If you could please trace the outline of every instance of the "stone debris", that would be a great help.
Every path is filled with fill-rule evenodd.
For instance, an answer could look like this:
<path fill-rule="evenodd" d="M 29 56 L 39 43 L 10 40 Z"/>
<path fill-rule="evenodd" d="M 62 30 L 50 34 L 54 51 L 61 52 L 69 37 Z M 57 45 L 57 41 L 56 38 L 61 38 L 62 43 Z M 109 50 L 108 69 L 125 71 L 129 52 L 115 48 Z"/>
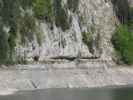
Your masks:
<path fill-rule="evenodd" d="M 18 66 L 18 65 L 11 67 L 10 65 L 8 68 L 4 67 L 0 69 L 0 88 L 5 89 L 28 90 L 38 89 L 55 88 L 84 88 L 99 87 L 119 85 L 132 85 L 133 83 L 133 68 L 131 67 L 125 67 L 127 68 L 121 67 L 108 67 L 108 64 L 105 63 L 101 64 L 103 63 L 96 64 L 96 63 L 89 66 L 89 64 L 83 63 L 79 65 L 75 65 L 74 63 L 67 63 L 65 64 L 51 64 L 51 66 L 46 64 L 38 64 L 31 66 L 33 65 L 26 65 L 26 68 L 24 65 Z M 20 68 L 17 69 L 17 67 L 21 67 Z M 56 69 L 55 67 L 56 65 Z M 105 67 L 106 65 L 106 69 Z"/>

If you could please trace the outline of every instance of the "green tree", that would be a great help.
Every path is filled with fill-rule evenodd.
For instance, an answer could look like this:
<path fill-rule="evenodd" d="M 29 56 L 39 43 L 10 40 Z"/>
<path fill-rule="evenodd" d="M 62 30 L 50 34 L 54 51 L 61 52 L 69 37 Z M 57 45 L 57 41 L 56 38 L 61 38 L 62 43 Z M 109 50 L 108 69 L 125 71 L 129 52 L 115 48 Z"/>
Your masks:
<path fill-rule="evenodd" d="M 8 41 L 7 34 L 4 32 L 2 26 L 3 28 L 3 25 L 0 21 L 0 64 L 5 63 L 6 63 L 6 62 L 8 58 L 8 56 L 9 52 L 8 54 L 9 50 L 8 52 L 9 48 Z"/>
<path fill-rule="evenodd" d="M 34 0 L 34 6 L 35 16 L 39 19 L 44 19 L 44 18 L 49 21 L 52 16 L 52 4 L 51 0 Z"/>
<path fill-rule="evenodd" d="M 57 26 L 63 28 L 61 29 L 65 30 L 69 28 L 69 24 L 67 19 L 68 19 L 67 13 L 65 11 L 62 7 L 61 2 L 61 0 L 54 0 L 54 10 L 55 22 Z"/>
<path fill-rule="evenodd" d="M 127 64 L 133 64 L 133 32 L 132 32 L 129 30 L 127 25 L 121 25 L 116 29 L 115 33 L 112 38 L 112 43 L 113 43 L 117 53 L 121 56 L 121 60 L 125 62 Z"/>

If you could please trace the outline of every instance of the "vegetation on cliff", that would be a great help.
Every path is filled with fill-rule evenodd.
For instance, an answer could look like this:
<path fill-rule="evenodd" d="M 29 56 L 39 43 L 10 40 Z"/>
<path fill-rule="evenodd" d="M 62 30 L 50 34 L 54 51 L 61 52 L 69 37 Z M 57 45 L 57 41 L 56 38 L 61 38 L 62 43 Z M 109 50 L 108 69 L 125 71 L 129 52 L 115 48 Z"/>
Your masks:
<path fill-rule="evenodd" d="M 128 2 L 127 0 L 112 0 L 112 2 L 113 2 L 116 13 L 117 16 L 120 21 L 121 22 L 119 26 L 117 26 L 116 30 L 112 37 L 112 42 L 116 51 L 117 55 L 119 56 L 119 60 L 122 61 L 127 64 L 133 64 L 133 20 L 132 22 L 133 18 L 133 11 L 131 7 L 129 7 Z"/>
<path fill-rule="evenodd" d="M 14 50 L 15 46 L 20 44 L 24 46 L 27 41 L 31 41 L 33 40 L 33 36 L 38 34 L 38 29 L 36 23 L 37 18 L 36 17 L 34 14 L 33 9 L 32 11 L 33 7 L 35 1 L 29 0 L 2 0 L 0 3 L 1 7 L 0 5 L 0 34 L 1 38 L 0 47 L 0 63 L 3 63 L 12 62 L 14 54 Z M 42 0 L 44 1 L 46 0 Z"/>
<path fill-rule="evenodd" d="M 52 13 L 52 1 L 50 0 L 34 0 L 33 4 L 35 13 L 35 16 L 39 19 L 44 19 L 44 18 L 49 21 L 50 19 L 51 21 Z"/>
<path fill-rule="evenodd" d="M 116 15 L 122 24 L 124 24 L 128 22 L 129 18 L 129 7 L 128 0 L 111 0 L 114 7 L 114 12 L 115 10 Z"/>
<path fill-rule="evenodd" d="M 121 60 L 125 62 L 127 64 L 133 64 L 133 32 L 129 31 L 128 26 L 126 25 L 120 25 L 116 30 L 114 36 L 113 34 L 112 43 L 113 43 L 117 53 L 119 55 L 120 59 Z"/>
<path fill-rule="evenodd" d="M 51 24 L 52 27 L 53 23 L 55 23 L 57 27 L 59 27 L 64 31 L 70 28 L 70 24 L 71 20 L 68 15 L 68 9 L 75 13 L 78 7 L 79 1 L 80 0 L 67 0 L 67 5 L 62 5 L 62 0 L 1 0 L 0 3 L 0 54 L 0 63 L 14 62 L 14 51 L 16 46 L 19 45 L 25 46 L 24 45 L 28 42 L 26 41 L 31 42 L 34 38 L 35 35 L 37 38 L 38 43 L 41 45 L 41 40 L 42 36 L 41 35 L 41 31 L 38 26 L 39 21 L 45 20 L 46 22 Z M 114 6 L 114 10 L 121 24 L 122 25 L 118 26 L 112 38 L 112 42 L 121 60 L 128 64 L 133 64 L 133 52 L 132 54 L 133 48 L 133 35 L 132 37 L 133 31 L 133 9 L 129 7 L 128 2 L 127 0 L 112 0 L 112 2 Z M 88 48 L 91 47 L 92 41 L 92 36 L 93 32 L 83 32 L 82 34 L 83 38 L 83 42 L 87 44 Z"/>
<path fill-rule="evenodd" d="M 74 12 L 77 10 L 79 4 L 79 0 L 69 0 L 67 1 L 68 7 L 68 8 Z"/>
<path fill-rule="evenodd" d="M 69 28 L 70 24 L 69 25 L 68 15 L 66 10 L 65 7 L 62 7 L 62 0 L 1 0 L 0 3 L 0 39 L 1 37 L 0 44 L 0 63 L 7 62 L 15 62 L 13 61 L 14 55 L 15 50 L 14 52 L 16 46 L 19 45 L 26 46 L 24 45 L 28 42 L 31 42 L 34 38 L 35 34 L 36 35 L 38 43 L 41 45 L 41 39 L 42 37 L 40 28 L 38 26 L 40 21 L 43 20 L 44 20 L 52 25 L 53 25 L 54 22 L 58 28 L 59 27 L 64 31 Z M 74 5 L 71 5 L 70 0 L 69 1 L 69 7 L 75 9 L 76 9 Z M 77 5 L 76 1 L 74 0 L 72 1 L 75 2 L 77 7 Z"/>

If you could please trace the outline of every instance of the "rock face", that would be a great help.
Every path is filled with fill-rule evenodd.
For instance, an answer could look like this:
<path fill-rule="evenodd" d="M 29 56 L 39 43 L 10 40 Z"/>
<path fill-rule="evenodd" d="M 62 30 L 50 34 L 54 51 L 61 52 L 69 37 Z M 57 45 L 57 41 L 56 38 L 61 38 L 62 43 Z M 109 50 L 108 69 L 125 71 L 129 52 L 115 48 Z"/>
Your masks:
<path fill-rule="evenodd" d="M 115 28 L 115 24 L 117 21 L 113 11 L 113 7 L 110 1 L 108 0 L 67 0 L 62 0 L 61 3 L 62 8 L 64 9 L 67 15 L 66 20 L 67 20 L 69 24 L 69 28 L 68 28 L 64 30 L 60 27 L 55 24 L 55 21 L 51 24 L 44 20 L 39 23 L 41 31 L 42 29 L 43 36 L 42 44 L 40 47 L 37 43 L 36 40 L 29 44 L 22 52 L 23 53 L 18 53 L 18 55 L 23 54 L 25 54 L 27 58 L 31 58 L 34 56 L 39 56 L 40 60 L 48 59 L 51 58 L 55 58 L 59 59 L 66 58 L 88 58 L 86 59 L 93 58 L 99 58 L 103 59 L 110 60 L 112 55 L 112 45 L 110 41 L 113 32 Z M 83 41 L 83 37 L 82 33 L 84 32 L 93 33 L 92 36 L 91 49 L 90 51 L 88 47 Z M 73 3 L 73 1 L 75 1 L 78 3 Z M 69 5 L 68 7 L 68 2 L 72 5 Z M 73 8 L 69 7 L 70 6 L 74 7 Z"/>
<path fill-rule="evenodd" d="M 131 7 L 133 7 L 133 0 L 128 0 Z"/>

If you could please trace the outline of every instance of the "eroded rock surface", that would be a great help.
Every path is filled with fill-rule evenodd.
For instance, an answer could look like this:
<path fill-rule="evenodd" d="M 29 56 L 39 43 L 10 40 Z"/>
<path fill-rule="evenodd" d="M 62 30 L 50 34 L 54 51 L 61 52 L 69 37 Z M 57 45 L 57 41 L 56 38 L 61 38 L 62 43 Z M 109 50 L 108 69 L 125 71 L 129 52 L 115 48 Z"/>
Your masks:
<path fill-rule="evenodd" d="M 23 66 L 21 65 L 14 66 L 10 66 L 10 71 L 8 66 L 8 70 L 5 69 L 7 68 L 1 68 L 0 71 L 0 89 L 3 90 L 11 90 L 9 89 L 18 90 L 30 90 L 37 89 L 56 88 L 86 88 L 97 87 L 112 86 L 131 85 L 133 84 L 133 68 L 131 67 L 109 67 L 107 63 L 92 62 L 84 63 L 77 65 L 73 62 L 69 63 L 55 64 L 35 64 Z"/>
<path fill-rule="evenodd" d="M 39 25 L 40 25 L 40 29 L 42 30 L 43 36 L 42 45 L 40 46 L 37 44 L 36 39 L 32 43 L 28 43 L 28 45 L 23 51 L 23 46 L 20 50 L 21 51 L 20 53 L 18 49 L 18 55 L 26 55 L 26 59 L 32 59 L 33 56 L 39 56 L 40 60 L 42 60 L 52 58 L 80 58 L 88 58 L 88 59 L 93 57 L 98 58 L 107 59 L 105 60 L 110 60 L 112 55 L 112 45 L 110 41 L 113 32 L 115 28 L 115 24 L 118 20 L 116 19 L 113 11 L 113 7 L 110 1 L 100 0 L 76 0 L 77 4 L 69 5 L 68 7 L 68 1 L 70 4 L 75 1 L 73 0 L 74 1 L 61 0 L 61 5 L 65 12 L 67 16 L 66 19 L 70 27 L 66 29 L 62 29 L 62 27 L 57 26 L 55 22 L 51 23 L 49 23 L 44 20 L 41 21 Z M 91 50 L 91 52 L 88 47 L 83 41 L 82 33 L 85 32 L 92 33 L 92 42 L 90 46 Z M 34 45 L 35 49 L 33 49 L 32 45 Z M 64 23 L 66 22 L 61 22 Z"/>

